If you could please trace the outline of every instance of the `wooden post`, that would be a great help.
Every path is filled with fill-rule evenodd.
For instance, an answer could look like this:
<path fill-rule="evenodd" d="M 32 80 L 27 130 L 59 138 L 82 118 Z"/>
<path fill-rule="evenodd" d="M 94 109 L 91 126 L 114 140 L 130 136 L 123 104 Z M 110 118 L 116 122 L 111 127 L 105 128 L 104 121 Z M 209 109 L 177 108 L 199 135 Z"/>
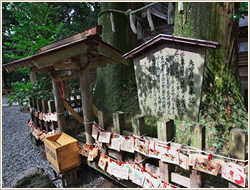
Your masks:
<path fill-rule="evenodd" d="M 136 115 L 136 116 L 132 118 L 132 122 L 133 134 L 137 136 L 141 136 L 141 135 L 145 134 L 145 123 L 144 116 L 140 115 Z M 145 156 L 144 155 L 137 152 L 135 152 L 135 159 L 138 163 L 139 162 L 145 158 Z M 146 164 L 144 163 L 140 163 L 144 166 Z"/>
<path fill-rule="evenodd" d="M 90 82 L 89 69 L 87 65 L 88 64 L 88 60 L 87 56 L 83 55 L 80 55 L 79 58 L 79 62 L 80 68 L 84 68 L 79 74 L 80 83 L 81 93 L 82 104 L 84 120 L 84 124 L 86 137 L 86 141 L 88 144 L 92 144 L 95 142 L 93 137 L 91 136 L 92 130 L 92 124 L 87 122 L 92 122 L 94 119 L 92 104 L 92 100 L 91 87 Z"/>
<path fill-rule="evenodd" d="M 48 113 L 48 101 L 43 99 L 42 102 L 42 112 L 44 113 Z M 50 131 L 49 130 L 49 125 L 47 121 L 45 121 L 44 124 L 46 132 Z"/>
<path fill-rule="evenodd" d="M 57 116 L 57 120 L 58 128 L 59 132 L 64 131 L 65 131 L 66 127 L 66 120 L 64 112 L 64 108 L 62 95 L 61 90 L 60 82 L 55 80 L 56 79 L 59 77 L 60 77 L 59 72 L 55 71 L 51 71 L 53 72 L 51 73 L 53 77 L 52 76 L 52 81 L 54 97 L 55 105 Z"/>
<path fill-rule="evenodd" d="M 55 112 L 55 105 L 54 100 L 49 100 L 48 103 L 49 113 L 51 113 Z M 50 122 L 51 124 L 50 130 L 51 129 L 52 130 L 56 130 L 57 124 L 55 121 Z"/>
<path fill-rule="evenodd" d="M 34 108 L 33 102 L 31 97 L 30 96 L 29 101 L 30 106 Z M 34 117 L 33 110 L 31 114 L 30 112 L 31 118 L 31 119 L 34 123 Z"/>
<path fill-rule="evenodd" d="M 241 160 L 245 160 L 246 158 L 246 130 L 244 130 L 237 128 L 235 128 L 231 130 L 230 135 L 230 142 L 231 142 L 229 150 L 229 156 L 232 158 L 240 159 Z M 236 188 L 240 187 L 233 183 L 229 182 L 229 188 Z M 242 166 L 245 166 L 245 163 L 241 162 L 238 162 L 236 163 Z"/>
<path fill-rule="evenodd" d="M 36 99 L 32 97 L 32 104 L 35 109 L 36 111 L 37 109 Z M 34 114 L 34 120 L 33 121 L 37 127 L 39 124 L 38 123 L 38 119 Z"/>
<path fill-rule="evenodd" d="M 191 146 L 200 150 L 203 150 L 205 147 L 205 126 L 197 123 L 190 127 L 191 137 Z M 204 176 L 202 172 L 195 170 L 192 169 L 192 167 L 190 167 L 190 188 L 202 188 L 204 185 Z"/>
<path fill-rule="evenodd" d="M 174 120 L 160 121 L 159 119 L 157 122 L 157 136 L 160 141 L 168 142 L 169 141 L 173 139 L 175 135 L 174 126 Z M 169 164 L 161 161 L 160 159 L 159 162 L 160 176 L 161 180 L 168 182 L 169 184 L 171 180 L 171 172 L 175 171 L 174 170 L 174 166 L 173 164 Z"/>
<path fill-rule="evenodd" d="M 109 112 L 106 110 L 104 111 L 98 110 L 98 122 L 100 127 L 104 129 L 107 129 L 108 123 L 109 125 L 108 116 Z M 106 144 L 104 143 L 102 143 L 102 147 L 105 155 L 106 154 L 107 156 L 108 152 L 108 148 Z"/>
<path fill-rule="evenodd" d="M 42 112 L 42 100 L 40 99 L 36 99 L 37 108 L 38 112 Z M 40 120 L 39 117 L 39 113 L 38 115 L 38 121 L 40 128 L 40 129 L 44 129 L 44 125 L 42 124 L 44 124 L 43 120 Z"/>
<path fill-rule="evenodd" d="M 123 130 L 125 129 L 125 117 L 124 112 L 116 111 L 118 112 L 113 113 L 113 122 L 114 130 L 113 132 L 117 134 L 121 134 L 119 135 L 123 134 Z"/>
<path fill-rule="evenodd" d="M 114 130 L 113 132 L 120 135 L 123 134 L 123 130 L 125 129 L 125 117 L 124 112 L 117 111 L 116 113 L 113 113 L 113 122 Z M 120 161 L 124 160 L 123 159 L 123 152 L 121 149 L 120 152 L 116 152 L 116 159 Z"/>
<path fill-rule="evenodd" d="M 107 127 L 109 124 L 109 114 L 108 110 L 103 110 L 105 111 L 98 110 L 98 123 L 101 128 L 106 129 L 107 129 Z"/>

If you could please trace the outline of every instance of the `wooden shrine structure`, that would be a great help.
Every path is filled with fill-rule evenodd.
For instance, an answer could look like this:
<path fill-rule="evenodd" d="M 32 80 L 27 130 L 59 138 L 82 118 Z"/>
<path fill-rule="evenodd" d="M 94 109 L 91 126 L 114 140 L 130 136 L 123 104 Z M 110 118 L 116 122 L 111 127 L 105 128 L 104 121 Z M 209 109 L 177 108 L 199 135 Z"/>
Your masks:
<path fill-rule="evenodd" d="M 100 36 L 102 33 L 102 26 L 100 25 L 78 33 L 40 48 L 41 52 L 37 54 L 15 61 L 3 65 L 2 67 L 5 68 L 8 73 L 24 67 L 30 67 L 31 72 L 48 72 L 52 77 L 53 90 L 59 131 L 64 131 L 66 127 L 66 121 L 64 113 L 64 108 L 62 96 L 60 89 L 60 71 L 76 70 L 79 75 L 83 110 L 84 122 L 87 143 L 91 144 L 95 141 L 91 136 L 92 127 L 91 123 L 94 119 L 92 104 L 92 97 L 90 87 L 89 69 L 103 67 L 113 63 L 117 64 L 122 63 L 128 66 L 129 60 L 125 60 L 122 56 L 124 53 L 103 41 Z"/>

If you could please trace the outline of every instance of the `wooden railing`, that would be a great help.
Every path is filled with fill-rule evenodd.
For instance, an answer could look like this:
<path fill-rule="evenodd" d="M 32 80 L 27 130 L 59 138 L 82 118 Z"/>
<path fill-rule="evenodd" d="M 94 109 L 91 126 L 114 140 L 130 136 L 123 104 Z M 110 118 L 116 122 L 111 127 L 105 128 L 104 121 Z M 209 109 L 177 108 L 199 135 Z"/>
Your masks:
<path fill-rule="evenodd" d="M 110 157 L 120 161 L 132 161 L 140 162 L 141 166 L 146 168 L 146 171 L 154 171 L 155 174 L 159 176 L 161 180 L 175 185 L 179 187 L 195 188 L 214 187 L 214 184 L 207 184 L 204 186 L 205 179 L 204 177 L 211 174 L 196 170 L 191 166 L 187 169 L 180 168 L 178 165 L 164 162 L 159 159 L 148 157 L 138 152 L 134 152 L 134 155 L 125 151 L 116 151 L 110 148 L 108 144 L 102 143 L 102 152 Z M 245 162 L 246 154 L 246 130 L 234 129 L 231 132 L 231 143 L 229 153 L 230 158 L 222 154 L 215 154 L 210 151 L 203 151 L 205 147 L 205 126 L 197 123 L 190 126 L 191 140 L 191 146 L 188 146 L 172 142 L 169 144 L 171 149 L 180 150 L 188 157 L 196 152 L 202 153 L 204 157 L 208 158 L 210 156 L 218 162 L 224 163 L 224 161 L 234 161 L 238 158 L 237 164 L 245 167 L 246 161 Z M 157 138 L 153 138 L 145 135 L 145 125 L 144 116 L 138 115 L 132 118 L 132 125 L 133 131 L 125 131 L 125 117 L 123 112 L 117 112 L 113 114 L 113 126 L 109 125 L 108 112 L 106 111 L 98 111 L 98 119 L 99 121 L 98 126 L 103 129 L 117 134 L 125 136 L 129 135 L 134 136 L 141 136 L 142 139 L 152 142 L 157 142 L 161 141 L 169 142 L 175 136 L 174 125 L 174 120 L 164 121 L 157 121 Z M 223 179 L 227 184 L 225 187 L 240 187 L 239 185 Z M 88 164 L 98 170 L 100 169 L 89 162 L 85 161 Z M 175 170 L 177 166 L 178 171 L 182 170 L 184 171 L 176 174 Z M 221 178 L 221 169 L 216 177 Z M 185 173 L 185 176 L 179 173 Z"/>

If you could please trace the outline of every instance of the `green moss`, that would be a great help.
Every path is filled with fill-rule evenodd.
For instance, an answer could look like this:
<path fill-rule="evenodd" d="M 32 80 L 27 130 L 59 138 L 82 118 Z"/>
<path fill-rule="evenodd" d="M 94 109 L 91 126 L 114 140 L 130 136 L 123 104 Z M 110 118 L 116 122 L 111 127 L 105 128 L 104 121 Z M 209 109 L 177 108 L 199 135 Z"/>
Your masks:
<path fill-rule="evenodd" d="M 134 69 L 132 60 L 129 66 L 118 64 L 120 65 L 114 64 L 110 65 L 105 68 L 99 68 L 97 72 L 97 80 L 95 88 L 95 92 L 93 97 L 93 101 L 99 110 L 108 110 L 112 113 L 118 111 L 122 111 L 129 115 L 133 115 L 133 112 L 138 112 L 139 107 L 137 95 L 137 91 L 135 77 Z M 130 29 L 128 19 L 125 15 L 117 13 L 113 13 L 115 23 L 116 33 L 112 32 L 112 29 L 110 19 L 110 13 L 104 13 L 100 18 L 100 23 L 103 27 L 102 39 L 106 42 L 115 47 L 122 50 L 125 53 L 132 49 L 132 41 L 129 35 L 129 31 Z M 110 2 L 106 3 L 101 3 L 101 11 L 109 9 L 113 9 L 125 11 L 129 10 L 129 3 L 117 3 Z"/>

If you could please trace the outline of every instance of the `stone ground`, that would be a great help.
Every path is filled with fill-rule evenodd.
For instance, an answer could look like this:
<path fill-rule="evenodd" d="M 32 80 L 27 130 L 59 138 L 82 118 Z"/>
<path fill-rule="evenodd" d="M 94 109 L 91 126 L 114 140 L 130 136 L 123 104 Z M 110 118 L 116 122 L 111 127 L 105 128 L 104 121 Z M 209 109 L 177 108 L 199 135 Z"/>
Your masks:
<path fill-rule="evenodd" d="M 1 186 L 4 188 L 10 188 L 11 183 L 19 173 L 31 167 L 36 167 L 43 168 L 45 172 L 51 180 L 54 177 L 52 169 L 49 167 L 49 163 L 46 158 L 43 144 L 37 146 L 31 143 L 30 136 L 31 129 L 28 126 L 28 120 L 30 117 L 30 113 L 23 113 L 19 111 L 22 107 L 18 105 L 12 105 L 10 108 L 6 103 L 6 98 L 3 98 L 2 105 L 2 129 L 2 136 L 2 175 Z M 81 182 L 72 188 L 121 188 L 118 184 L 108 179 L 88 166 L 83 166 L 78 173 L 78 176 Z M 61 180 L 57 180 L 53 182 L 57 188 L 62 188 Z"/>

